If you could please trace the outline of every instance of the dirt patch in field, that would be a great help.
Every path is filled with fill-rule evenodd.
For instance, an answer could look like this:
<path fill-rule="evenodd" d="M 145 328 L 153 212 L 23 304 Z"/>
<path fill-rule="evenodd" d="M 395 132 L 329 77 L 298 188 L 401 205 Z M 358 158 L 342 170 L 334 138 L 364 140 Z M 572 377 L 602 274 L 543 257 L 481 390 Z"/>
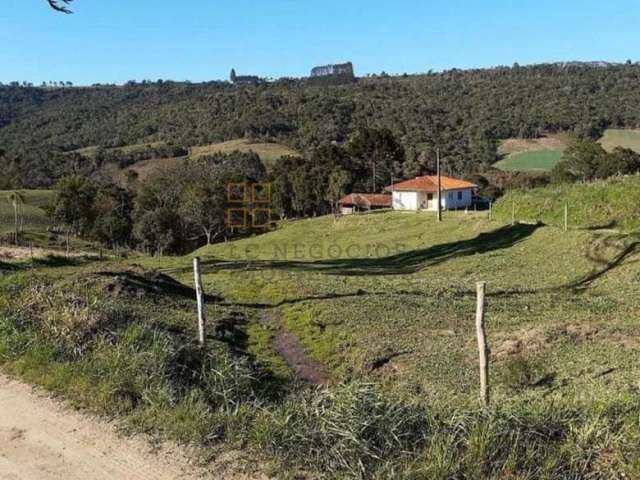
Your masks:
<path fill-rule="evenodd" d="M 74 283 L 81 282 L 96 286 L 112 297 L 134 297 L 139 298 L 151 296 L 158 298 L 183 298 L 191 300 L 195 300 L 195 292 L 192 287 L 181 283 L 170 276 L 154 270 L 147 270 L 138 265 L 133 265 L 123 270 L 117 271 L 102 271 L 89 274 L 83 273 L 81 277 L 77 277 L 72 280 Z M 207 297 L 207 300 L 217 300 L 212 297 Z"/>
<path fill-rule="evenodd" d="M 635 350 L 640 349 L 640 336 L 611 331 L 609 326 L 594 324 L 587 324 L 572 323 L 562 327 L 559 332 L 575 341 L 597 341 L 609 344 L 616 348 L 621 348 L 624 350 Z"/>
<path fill-rule="evenodd" d="M 5 260 L 18 260 L 31 258 L 32 254 L 34 258 L 44 258 L 50 256 L 66 256 L 65 252 L 56 250 L 37 248 L 31 249 L 27 247 L 10 247 L 0 246 L 0 259 Z M 80 251 L 70 251 L 68 257 L 84 257 L 90 255 L 88 252 Z"/>
<path fill-rule="evenodd" d="M 640 350 L 640 337 L 636 336 L 627 336 L 619 334 L 609 340 L 616 346 L 625 350 Z"/>
<path fill-rule="evenodd" d="M 601 327 L 591 324 L 577 324 L 573 323 L 562 327 L 561 332 L 562 333 L 574 339 L 584 340 L 591 339 L 597 336 L 601 331 Z"/>
<path fill-rule="evenodd" d="M 280 329 L 275 336 L 274 346 L 290 368 L 292 368 L 298 377 L 311 383 L 323 385 L 329 383 L 329 377 L 320 363 L 308 357 L 304 350 L 302 345 L 296 336 L 286 330 Z"/>
<path fill-rule="evenodd" d="M 520 331 L 512 335 L 508 338 L 496 344 L 497 346 L 492 349 L 492 355 L 495 360 L 503 360 L 516 355 L 527 353 L 536 352 L 548 347 L 550 339 L 541 328 L 533 328 Z"/>

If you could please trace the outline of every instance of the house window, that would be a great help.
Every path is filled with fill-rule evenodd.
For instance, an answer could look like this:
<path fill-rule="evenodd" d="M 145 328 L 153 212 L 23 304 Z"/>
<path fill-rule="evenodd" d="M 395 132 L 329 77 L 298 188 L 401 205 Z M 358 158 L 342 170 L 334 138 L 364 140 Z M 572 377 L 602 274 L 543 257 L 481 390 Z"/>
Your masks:
<path fill-rule="evenodd" d="M 463 197 L 463 192 L 459 191 L 458 194 L 458 200 L 461 201 L 462 201 Z"/>
<path fill-rule="evenodd" d="M 454 196 L 453 198 L 453 192 L 449 192 L 448 196 L 449 200 L 453 200 Z"/>

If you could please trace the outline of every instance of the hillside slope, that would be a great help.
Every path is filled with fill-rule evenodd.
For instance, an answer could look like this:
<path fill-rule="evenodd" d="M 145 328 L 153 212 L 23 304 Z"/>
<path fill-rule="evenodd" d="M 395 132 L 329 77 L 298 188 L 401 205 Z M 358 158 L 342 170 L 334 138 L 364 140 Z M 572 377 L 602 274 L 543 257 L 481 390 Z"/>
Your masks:
<path fill-rule="evenodd" d="M 515 208 L 515 219 L 519 221 L 535 222 L 540 221 L 548 225 L 563 226 L 565 203 L 568 207 L 568 223 L 571 228 L 590 228 L 599 227 L 618 228 L 628 231 L 640 229 L 640 175 L 621 178 L 613 178 L 592 183 L 555 185 L 524 191 L 510 191 L 494 205 L 494 217 L 504 222 L 510 222 Z"/>
<path fill-rule="evenodd" d="M 474 282 L 487 280 L 491 294 L 490 337 L 495 350 L 496 396 L 509 395 L 508 376 L 513 362 L 523 357 L 572 385 L 563 390 L 565 396 L 582 382 L 572 372 L 573 358 L 579 358 L 595 367 L 613 361 L 613 352 L 601 357 L 593 357 L 590 348 L 602 354 L 618 331 L 628 331 L 636 342 L 640 328 L 632 313 L 636 303 L 629 295 L 639 287 L 630 280 L 638 272 L 632 265 L 639 254 L 634 238 L 605 232 L 573 231 L 567 234 L 558 229 L 533 225 L 507 225 L 487 221 L 485 214 L 448 213 L 443 224 L 437 224 L 433 214 L 382 213 L 344 218 L 335 224 L 330 217 L 294 222 L 264 236 L 204 248 L 197 253 L 203 257 L 206 286 L 229 302 L 247 305 L 272 305 L 270 324 L 257 324 L 249 329 L 249 349 L 259 356 L 274 358 L 269 346 L 281 328 L 299 337 L 309 355 L 328 369 L 336 381 L 361 378 L 414 386 L 430 396 L 449 400 L 475 396 L 476 367 L 474 363 L 473 332 Z M 589 329 L 597 323 L 598 337 L 585 341 L 560 333 L 570 328 Z M 604 328 L 601 305 L 611 305 L 615 323 Z M 606 267 L 609 259 L 616 260 L 616 268 Z M 583 285 L 585 291 L 573 291 L 575 285 Z M 545 394 L 534 389 L 526 395 Z"/>
<path fill-rule="evenodd" d="M 638 261 L 640 257 L 639 237 L 602 230 L 576 230 L 488 221 L 486 213 L 445 212 L 444 222 L 438 224 L 433 213 L 380 212 L 337 219 L 330 216 L 283 223 L 274 232 L 199 249 L 207 305 L 208 333 L 205 350 L 195 343 L 196 317 L 191 256 L 49 263 L 30 270 L 29 265 L 0 265 L 8 274 L 0 279 L 0 364 L 5 370 L 42 385 L 84 407 L 120 419 L 128 429 L 156 433 L 215 452 L 224 445 L 245 445 L 253 458 L 276 462 L 275 477 L 292 477 L 302 472 L 314 478 L 502 478 L 507 471 L 519 478 L 634 478 L 638 476 L 638 356 L 640 345 Z M 478 370 L 474 320 L 476 281 L 487 281 L 487 331 L 491 352 L 491 409 L 477 406 Z M 326 380 L 327 386 L 309 388 L 294 378 Z M 322 376 L 301 375 L 310 368 Z"/>
<path fill-rule="evenodd" d="M 544 131 L 571 131 L 596 136 L 609 125 L 628 128 L 640 127 L 640 113 L 632 106 L 640 103 L 640 65 L 623 65 L 606 67 L 539 65 L 527 67 L 461 71 L 453 70 L 442 73 L 412 76 L 363 78 L 352 84 L 336 86 L 312 85 L 303 80 L 283 80 L 255 87 L 235 87 L 225 82 L 194 84 L 168 82 L 51 90 L 0 87 L 0 144 L 7 154 L 2 162 L 10 167 L 6 171 L 16 180 L 59 175 L 78 165 L 51 156 L 52 151 L 70 151 L 98 145 L 106 148 L 166 141 L 184 147 L 210 144 L 239 138 L 275 140 L 301 152 L 323 143 L 342 142 L 359 126 L 388 127 L 413 155 L 437 143 L 446 154 L 447 166 L 452 173 L 470 171 L 497 161 L 495 141 L 502 138 L 533 137 Z M 19 174 L 30 171 L 31 177 Z"/>

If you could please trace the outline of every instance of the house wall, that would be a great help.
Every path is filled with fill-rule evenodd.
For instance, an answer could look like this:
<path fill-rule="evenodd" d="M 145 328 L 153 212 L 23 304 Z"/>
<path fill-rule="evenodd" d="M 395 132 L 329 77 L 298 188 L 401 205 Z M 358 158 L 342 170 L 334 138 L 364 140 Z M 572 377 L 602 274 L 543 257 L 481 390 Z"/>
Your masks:
<path fill-rule="evenodd" d="M 354 213 L 354 208 L 352 207 L 348 207 L 342 206 L 340 209 L 340 213 L 343 215 L 349 215 Z"/>
<path fill-rule="evenodd" d="M 393 210 L 418 210 L 418 192 L 394 191 L 392 194 Z"/>
<path fill-rule="evenodd" d="M 448 190 L 443 193 L 443 204 L 444 208 L 451 210 L 460 209 L 466 208 L 472 206 L 472 199 L 473 189 L 461 189 L 459 190 Z"/>
<path fill-rule="evenodd" d="M 433 211 L 437 211 L 437 195 L 433 193 L 433 199 L 428 206 L 428 192 L 421 192 L 393 191 L 393 209 L 398 210 L 418 210 L 420 209 Z M 442 208 L 450 210 L 468 208 L 472 203 L 472 189 L 460 189 L 458 190 L 448 190 L 443 192 L 442 201 Z M 461 198 L 459 198 L 459 191 L 461 194 Z"/>

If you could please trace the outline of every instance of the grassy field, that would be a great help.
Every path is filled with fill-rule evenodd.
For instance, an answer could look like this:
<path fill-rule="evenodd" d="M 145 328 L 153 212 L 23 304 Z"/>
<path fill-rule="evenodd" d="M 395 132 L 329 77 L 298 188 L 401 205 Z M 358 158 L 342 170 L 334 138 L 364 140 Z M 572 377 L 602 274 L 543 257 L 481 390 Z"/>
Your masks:
<path fill-rule="evenodd" d="M 500 144 L 498 151 L 505 158 L 493 165 L 501 170 L 514 171 L 550 171 L 560 159 L 564 150 L 569 143 L 570 139 L 568 135 L 560 133 L 561 134 L 550 134 L 537 139 L 519 139 L 515 138 L 503 140 Z"/>
<path fill-rule="evenodd" d="M 292 149 L 284 145 L 276 143 L 254 143 L 244 139 L 239 139 L 219 143 L 202 146 L 192 147 L 190 151 L 190 156 L 196 158 L 203 155 L 218 153 L 230 153 L 234 151 L 248 152 L 252 151 L 258 154 L 263 161 L 268 166 L 272 164 L 278 159 L 283 156 L 296 156 L 300 154 Z"/>
<path fill-rule="evenodd" d="M 610 151 L 617 147 L 628 148 L 640 153 L 640 129 L 607 129 L 599 141 L 605 150 Z"/>
<path fill-rule="evenodd" d="M 566 134 L 552 134 L 536 139 L 508 139 L 501 141 L 498 153 L 504 157 L 493 165 L 497 168 L 506 171 L 549 171 L 560 161 L 562 153 L 570 141 L 570 137 Z M 599 141 L 605 150 L 610 151 L 617 147 L 628 148 L 640 153 L 640 129 L 607 129 Z"/>
<path fill-rule="evenodd" d="M 200 249 L 211 330 L 206 357 L 193 345 L 195 318 L 190 257 L 148 258 L 114 262 L 67 261 L 49 262 L 27 275 L 19 265 L 0 264 L 9 275 L 0 280 L 0 294 L 0 360 L 4 370 L 46 387 L 95 412 L 119 416 L 129 428 L 164 435 L 208 449 L 217 444 L 240 444 L 276 464 L 277 477 L 304 471 L 313 477 L 350 478 L 636 478 L 640 473 L 638 354 L 640 350 L 640 240 L 637 235 L 597 229 L 573 229 L 566 233 L 557 228 L 488 220 L 485 214 L 446 213 L 440 225 L 430 213 L 380 212 L 340 218 L 327 217 L 287 222 L 271 233 Z M 492 409 L 484 412 L 477 403 L 477 350 L 474 326 L 475 282 L 488 281 L 487 319 L 491 356 Z M 319 390 L 298 385 L 277 344 L 284 331 L 298 340 L 303 353 L 328 375 L 329 387 Z M 48 309 L 37 307 L 46 300 Z"/>
<path fill-rule="evenodd" d="M 556 164 L 561 160 L 562 155 L 562 151 L 552 150 L 544 151 L 531 151 L 511 154 L 504 159 L 494 164 L 494 167 L 507 171 L 551 171 Z"/>
<path fill-rule="evenodd" d="M 568 184 L 556 185 L 525 191 L 510 191 L 494 205 L 495 218 L 510 223 L 514 206 L 516 220 L 530 222 L 541 221 L 548 225 L 564 226 L 564 208 L 567 203 L 569 208 L 568 223 L 571 228 L 593 229 L 598 227 L 623 230 L 628 232 L 640 229 L 640 176 L 636 175 L 620 179 L 616 178 L 585 184 Z"/>
<path fill-rule="evenodd" d="M 28 232 L 42 232 L 51 224 L 43 208 L 53 201 L 54 192 L 49 190 L 22 190 L 20 191 L 25 197 L 25 203 L 23 207 L 24 225 L 24 230 Z M 4 234 L 9 232 L 13 232 L 15 228 L 14 210 L 9 198 L 10 191 L 0 191 L 0 234 Z"/>
<path fill-rule="evenodd" d="M 206 155 L 217 153 L 231 153 L 235 151 L 247 152 L 252 151 L 258 154 L 268 169 L 278 159 L 284 156 L 290 155 L 295 156 L 299 153 L 284 145 L 273 143 L 253 143 L 243 139 L 238 139 L 214 144 L 192 147 L 190 150 L 190 158 L 197 158 Z M 162 159 L 155 159 L 143 160 L 124 170 L 111 172 L 111 176 L 116 180 L 122 183 L 126 182 L 126 172 L 130 170 L 135 171 L 138 175 L 138 179 L 142 181 L 160 169 L 174 167 L 184 160 L 183 158 L 164 158 Z M 90 149 L 82 149 L 91 152 L 91 146 Z M 125 147 L 128 148 L 135 148 L 136 146 Z"/>

